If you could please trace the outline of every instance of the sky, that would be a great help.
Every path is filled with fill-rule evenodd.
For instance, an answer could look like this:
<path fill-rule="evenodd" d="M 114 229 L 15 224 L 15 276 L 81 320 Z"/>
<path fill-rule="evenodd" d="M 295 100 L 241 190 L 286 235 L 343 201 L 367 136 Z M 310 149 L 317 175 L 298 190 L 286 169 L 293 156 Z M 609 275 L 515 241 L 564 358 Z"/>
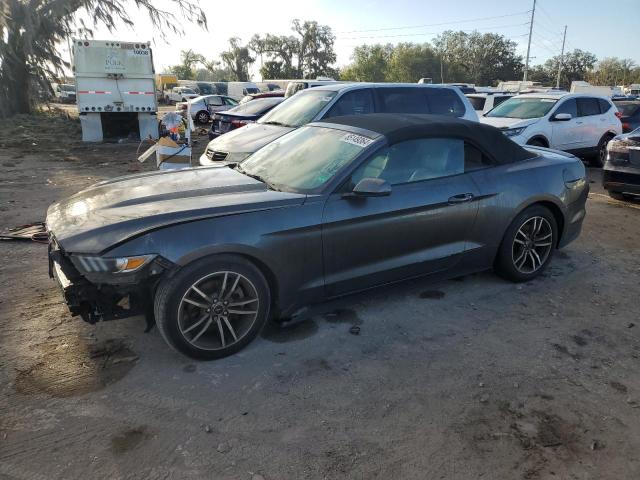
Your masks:
<path fill-rule="evenodd" d="M 94 39 L 113 39 L 123 41 L 151 41 L 154 52 L 155 69 L 159 73 L 169 66 L 178 63 L 180 51 L 190 48 L 208 58 L 215 58 L 227 48 L 229 37 L 236 36 L 247 42 L 255 33 L 289 34 L 292 19 L 313 20 L 331 27 L 336 37 L 337 66 L 348 65 L 354 46 L 365 44 L 431 41 L 444 30 L 460 30 L 499 33 L 517 42 L 517 52 L 525 57 L 533 0 L 341 0 L 277 0 L 272 2 L 244 0 L 238 4 L 216 0 L 200 0 L 199 4 L 207 14 L 208 30 L 182 21 L 182 34 L 167 34 L 165 39 L 142 12 L 131 6 L 130 16 L 136 20 L 134 29 L 121 25 L 112 34 L 104 28 L 97 28 Z M 538 64 L 561 52 L 563 27 L 567 25 L 566 50 L 578 48 L 592 52 L 599 58 L 614 56 L 631 59 L 640 64 L 640 30 L 637 24 L 640 13 L 640 0 L 537 0 L 529 64 Z M 156 0 L 155 4 L 163 8 L 171 8 L 169 0 Z M 252 70 L 253 80 L 260 80 L 257 61 Z"/>

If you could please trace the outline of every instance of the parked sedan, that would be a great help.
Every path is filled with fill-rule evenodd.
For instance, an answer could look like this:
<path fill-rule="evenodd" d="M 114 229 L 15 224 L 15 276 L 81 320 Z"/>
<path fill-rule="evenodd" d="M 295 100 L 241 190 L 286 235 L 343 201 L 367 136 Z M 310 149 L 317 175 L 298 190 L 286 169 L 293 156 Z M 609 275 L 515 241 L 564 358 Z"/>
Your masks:
<path fill-rule="evenodd" d="M 640 195 L 640 127 L 632 132 L 615 137 L 607 146 L 607 159 L 603 168 L 603 185 L 611 197 L 620 200 L 622 200 L 626 194 L 631 194 Z"/>
<path fill-rule="evenodd" d="M 238 101 L 230 97 L 222 95 L 207 95 L 203 96 L 199 96 L 187 102 L 180 103 L 176 105 L 176 110 L 184 114 L 190 105 L 191 116 L 195 122 L 202 124 L 206 124 L 210 121 L 211 117 L 215 112 L 227 110 L 238 105 Z"/>
<path fill-rule="evenodd" d="M 284 97 L 275 97 L 271 98 L 263 98 L 239 105 L 229 110 L 222 111 L 214 114 L 211 128 L 209 132 L 209 139 L 212 139 L 222 134 L 256 121 L 284 100 Z"/>
<path fill-rule="evenodd" d="M 139 174 L 101 182 L 49 208 L 46 222 L 50 236 L 50 272 L 58 279 L 72 313 L 91 323 L 152 311 L 160 333 L 172 348 L 198 359 L 220 358 L 238 351 L 255 338 L 270 317 L 288 318 L 309 304 L 345 294 L 422 275 L 455 276 L 492 268 L 509 280 L 525 283 L 540 274 L 550 262 L 555 250 L 574 240 L 580 233 L 588 190 L 583 163 L 571 155 L 533 147 L 523 149 L 492 127 L 452 117 L 402 114 L 376 114 L 338 117 L 305 125 L 273 141 L 240 164 Z"/>

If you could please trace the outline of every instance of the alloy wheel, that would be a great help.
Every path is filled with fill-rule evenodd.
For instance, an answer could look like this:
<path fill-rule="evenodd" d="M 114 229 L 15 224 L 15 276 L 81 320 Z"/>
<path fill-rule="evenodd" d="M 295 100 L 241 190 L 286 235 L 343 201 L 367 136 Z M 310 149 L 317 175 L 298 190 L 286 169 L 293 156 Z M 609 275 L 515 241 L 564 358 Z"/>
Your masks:
<path fill-rule="evenodd" d="M 178 326 L 180 333 L 186 341 L 196 348 L 204 350 L 218 350 L 226 348 L 238 342 L 247 334 L 254 324 L 258 315 L 260 300 L 255 286 L 248 278 L 236 272 L 228 271 L 220 271 L 208 275 L 198 280 L 189 287 L 183 296 L 178 307 Z"/>
<path fill-rule="evenodd" d="M 527 274 L 532 274 L 541 268 L 545 263 L 553 247 L 553 231 L 551 225 L 547 219 L 541 216 L 535 216 L 527 219 L 519 228 L 514 238 L 512 248 L 512 260 L 515 267 L 520 273 Z"/>
<path fill-rule="evenodd" d="M 208 123 L 209 117 L 206 113 L 202 112 L 198 114 L 198 122 L 202 124 Z"/>

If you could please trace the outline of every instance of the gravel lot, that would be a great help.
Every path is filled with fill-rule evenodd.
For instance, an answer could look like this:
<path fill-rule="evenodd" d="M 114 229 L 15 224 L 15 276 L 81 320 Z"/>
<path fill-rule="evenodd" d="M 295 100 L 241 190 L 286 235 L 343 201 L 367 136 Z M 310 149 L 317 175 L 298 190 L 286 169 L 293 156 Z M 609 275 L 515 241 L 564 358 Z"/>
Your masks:
<path fill-rule="evenodd" d="M 321 307 L 313 316 L 283 328 L 272 324 L 242 353 L 216 362 L 196 363 L 169 350 L 155 329 L 146 334 L 142 317 L 90 326 L 69 315 L 56 285 L 47 276 L 46 245 L 32 243 L 0 242 L 0 479 L 297 479 L 640 479 L 640 358 L 639 273 L 640 203 L 610 201 L 599 186 L 599 171 L 590 169 L 592 191 L 583 233 L 577 241 L 558 253 L 543 277 L 525 285 L 508 284 L 490 272 L 437 283 L 413 281 L 351 297 Z M 49 203 L 104 178 L 128 173 L 138 144 L 88 146 L 64 141 L 54 147 L 0 150 L 0 229 L 43 219 Z"/>

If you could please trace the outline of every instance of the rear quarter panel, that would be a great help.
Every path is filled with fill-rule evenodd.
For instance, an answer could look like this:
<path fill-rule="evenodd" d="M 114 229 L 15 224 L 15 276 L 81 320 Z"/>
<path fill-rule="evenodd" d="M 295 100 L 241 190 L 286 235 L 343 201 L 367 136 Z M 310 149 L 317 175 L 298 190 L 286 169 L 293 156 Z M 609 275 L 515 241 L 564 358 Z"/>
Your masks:
<path fill-rule="evenodd" d="M 563 219 L 561 238 L 571 221 L 581 221 L 584 216 L 584 205 L 588 188 L 585 179 L 585 168 L 581 161 L 573 156 L 540 148 L 538 157 L 515 163 L 479 170 L 471 174 L 481 193 L 478 217 L 470 237 L 469 250 L 482 249 L 488 251 L 487 259 L 492 262 L 506 230 L 517 215 L 532 204 L 545 203 L 555 206 Z M 574 217 L 582 215 L 578 220 Z"/>

